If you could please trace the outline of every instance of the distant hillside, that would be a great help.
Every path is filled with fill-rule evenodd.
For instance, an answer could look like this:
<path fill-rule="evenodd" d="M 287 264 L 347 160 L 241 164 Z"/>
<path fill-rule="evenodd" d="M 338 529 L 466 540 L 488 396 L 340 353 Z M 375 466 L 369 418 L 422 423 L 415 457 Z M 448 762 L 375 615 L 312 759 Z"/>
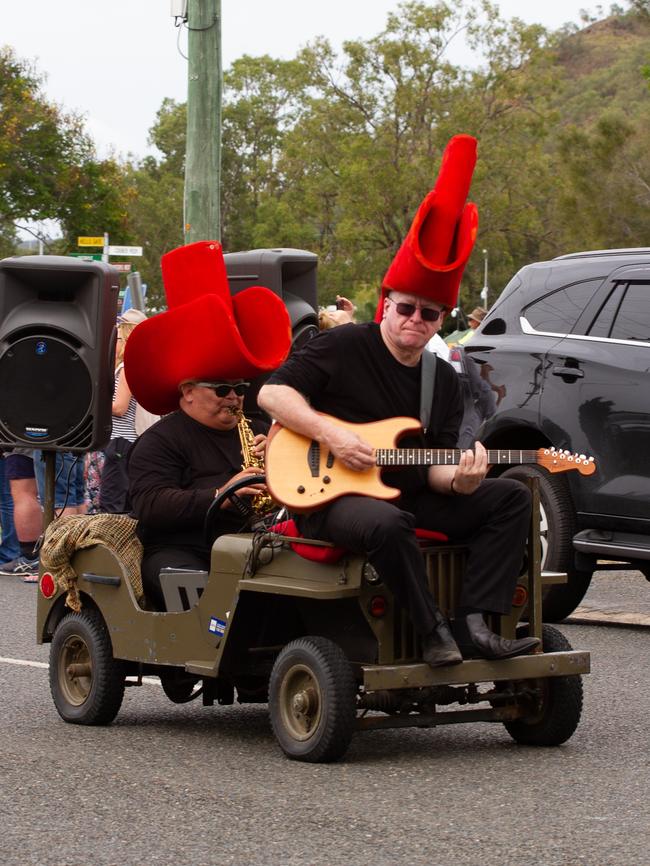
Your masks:
<path fill-rule="evenodd" d="M 559 43 L 558 60 L 567 75 L 557 108 L 565 123 L 573 123 L 579 126 L 591 126 L 602 114 L 616 111 L 632 118 L 650 105 L 650 90 L 642 72 L 643 67 L 650 64 L 650 17 L 629 12 L 625 15 L 610 17 L 565 38 Z"/>

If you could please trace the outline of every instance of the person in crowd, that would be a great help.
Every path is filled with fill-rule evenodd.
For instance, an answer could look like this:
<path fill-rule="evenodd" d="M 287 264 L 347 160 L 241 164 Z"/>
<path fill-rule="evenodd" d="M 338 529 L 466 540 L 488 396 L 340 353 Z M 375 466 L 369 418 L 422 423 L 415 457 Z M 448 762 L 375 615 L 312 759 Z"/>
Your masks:
<path fill-rule="evenodd" d="M 508 479 L 487 480 L 487 454 L 481 443 L 463 452 L 457 465 L 402 468 L 384 479 L 400 491 L 395 502 L 346 494 L 320 509 L 296 517 L 302 533 L 366 555 L 379 574 L 405 608 L 422 640 L 423 659 L 432 667 L 461 663 L 463 655 L 499 659 L 526 653 L 540 644 L 536 638 L 504 639 L 489 629 L 484 616 L 509 612 L 517 577 L 521 569 L 530 517 L 530 497 L 526 486 Z M 324 331 L 293 355 L 270 377 L 257 395 L 260 406 L 287 428 L 320 443 L 350 470 L 361 472 L 377 465 L 373 446 L 352 430 L 319 413 L 357 424 L 399 416 L 420 417 L 422 356 L 428 342 L 441 326 L 446 312 L 455 306 L 462 272 L 476 236 L 475 205 L 464 205 L 475 157 L 475 142 L 466 135 L 450 143 L 435 190 L 424 200 L 411 230 L 384 278 L 376 322 Z M 415 526 L 438 530 L 469 547 L 459 609 L 455 610 L 454 633 L 429 590 L 424 562 L 414 532 Z M 462 400 L 457 375 L 447 363 L 436 364 L 429 426 L 425 434 L 402 439 L 400 447 L 455 447 L 462 413 Z M 435 203 L 441 199 L 453 203 L 438 210 Z"/>
<path fill-rule="evenodd" d="M 463 345 L 470 341 L 476 330 L 480 325 L 487 314 L 487 310 L 480 306 L 473 309 L 467 318 L 468 328 L 464 331 L 460 332 L 456 331 L 445 340 L 450 348 L 459 345 Z"/>
<path fill-rule="evenodd" d="M 268 423 L 259 418 L 243 422 L 244 399 L 252 378 L 277 367 L 287 357 L 291 344 L 290 320 L 284 302 L 266 287 L 250 287 L 238 293 L 234 304 L 230 294 L 220 244 L 205 241 L 182 247 L 163 256 L 162 269 L 169 310 L 139 324 L 130 336 L 125 351 L 125 370 L 133 395 L 145 409 L 163 417 L 140 436 L 132 446 L 128 458 L 129 489 L 132 511 L 138 522 L 138 533 L 144 547 L 142 574 L 147 599 L 157 608 L 165 609 L 159 571 L 169 566 L 202 570 L 209 568 L 211 540 L 204 537 L 204 524 L 208 510 L 220 492 L 234 482 L 261 474 L 255 463 L 263 458 Z M 213 527 L 215 535 L 240 530 L 246 521 L 228 498 L 223 500 Z M 237 496 L 250 497 L 266 492 L 263 484 L 244 484 Z"/>
<path fill-rule="evenodd" d="M 16 559 L 21 553 L 15 529 L 13 514 L 13 500 L 11 495 L 10 484 L 6 474 L 4 454 L 0 454 L 0 529 L 1 533 L 0 554 L 0 566 Z"/>
<path fill-rule="evenodd" d="M 57 452 L 55 460 L 55 509 L 57 517 L 86 513 L 85 493 L 84 456 L 70 452 Z M 44 502 L 45 492 L 45 462 L 42 450 L 35 449 L 33 453 L 34 469 L 36 480 L 39 500 L 42 506 Z"/>
<path fill-rule="evenodd" d="M 0 566 L 0 574 L 21 576 L 25 583 L 36 583 L 39 565 L 37 544 L 43 528 L 43 512 L 39 502 L 34 465 L 33 452 L 28 449 L 14 449 L 4 457 L 6 477 L 9 481 L 11 495 L 13 503 L 13 515 L 15 530 L 19 546 L 19 552 L 16 558 Z"/>
<path fill-rule="evenodd" d="M 122 513 L 128 511 L 128 490 L 127 457 L 130 449 L 137 438 L 136 423 L 137 402 L 130 391 L 124 369 L 124 354 L 127 341 L 137 325 L 147 319 L 146 314 L 138 309 L 131 308 L 118 317 L 115 357 L 115 372 L 114 393 L 112 405 L 112 428 L 111 439 L 105 450 L 100 477 L 99 498 L 99 511 L 109 513 Z"/>
<path fill-rule="evenodd" d="M 320 310 L 318 320 L 319 326 L 319 330 L 324 330 L 344 324 L 355 323 L 356 306 L 348 299 L 337 294 L 336 304 L 331 307 Z"/>

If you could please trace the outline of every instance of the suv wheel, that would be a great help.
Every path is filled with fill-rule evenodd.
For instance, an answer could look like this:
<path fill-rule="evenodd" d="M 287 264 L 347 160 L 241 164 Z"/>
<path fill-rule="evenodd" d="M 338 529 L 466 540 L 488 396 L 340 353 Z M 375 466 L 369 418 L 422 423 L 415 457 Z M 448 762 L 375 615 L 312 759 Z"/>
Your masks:
<path fill-rule="evenodd" d="M 506 470 L 501 476 L 523 481 L 531 476 L 539 478 L 540 500 L 540 537 L 542 549 L 542 567 L 547 570 L 567 573 L 568 579 L 566 584 L 551 587 L 543 593 L 543 619 L 549 622 L 558 622 L 569 616 L 581 602 L 590 584 L 593 571 L 583 571 L 575 569 L 572 541 L 576 531 L 575 511 L 566 479 L 561 475 L 552 475 L 537 466 L 521 465 Z"/>

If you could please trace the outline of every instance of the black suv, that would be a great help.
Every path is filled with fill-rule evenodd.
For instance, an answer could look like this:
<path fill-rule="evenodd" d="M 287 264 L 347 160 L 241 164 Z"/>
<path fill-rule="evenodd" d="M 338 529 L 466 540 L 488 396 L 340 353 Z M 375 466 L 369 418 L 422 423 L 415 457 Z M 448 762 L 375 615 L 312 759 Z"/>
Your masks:
<path fill-rule="evenodd" d="M 551 474 L 536 465 L 511 467 L 502 473 L 514 478 L 537 474 L 541 482 L 543 563 L 546 569 L 569 572 L 568 584 L 553 587 L 544 599 L 544 618 L 553 622 L 568 616 L 582 600 L 599 559 L 609 567 L 638 567 L 650 580 L 650 249 L 626 249 L 577 253 L 526 266 L 513 277 L 465 349 L 481 366 L 481 375 L 496 394 L 496 412 L 483 423 L 478 437 L 489 448 L 541 448 L 549 445 L 595 458 L 596 472 L 590 476 L 574 472 Z"/>

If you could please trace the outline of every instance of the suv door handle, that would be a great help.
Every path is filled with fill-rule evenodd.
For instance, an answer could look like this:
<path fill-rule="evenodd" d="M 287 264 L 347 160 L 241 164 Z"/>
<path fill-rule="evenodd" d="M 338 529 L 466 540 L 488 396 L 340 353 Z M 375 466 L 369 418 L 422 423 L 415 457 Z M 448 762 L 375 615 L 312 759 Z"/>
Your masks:
<path fill-rule="evenodd" d="M 584 377 L 584 373 L 581 369 L 573 367 L 565 366 L 560 367 L 554 367 L 552 370 L 552 375 L 567 378 L 580 378 Z"/>

